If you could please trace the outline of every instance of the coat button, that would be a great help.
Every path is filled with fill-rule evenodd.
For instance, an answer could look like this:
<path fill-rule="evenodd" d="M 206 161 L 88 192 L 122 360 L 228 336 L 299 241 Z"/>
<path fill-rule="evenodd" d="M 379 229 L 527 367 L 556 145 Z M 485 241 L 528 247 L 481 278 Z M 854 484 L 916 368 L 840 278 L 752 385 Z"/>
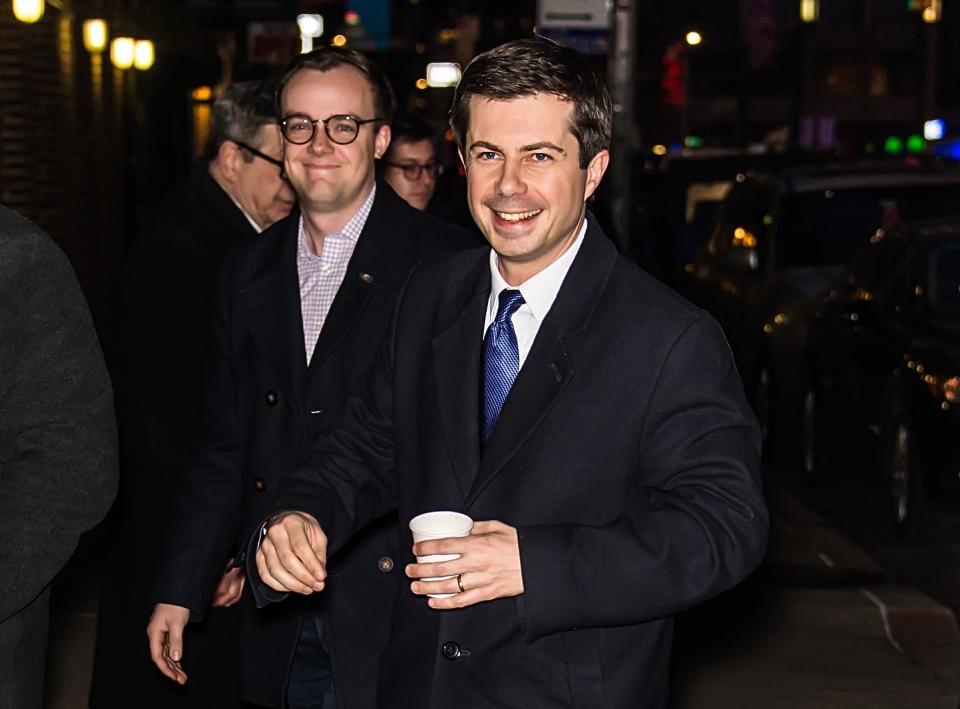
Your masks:
<path fill-rule="evenodd" d="M 366 284 L 371 284 L 373 281 L 373 277 L 370 273 L 363 272 L 359 274 L 360 279 Z"/>
<path fill-rule="evenodd" d="M 461 648 L 457 642 L 449 641 L 443 644 L 441 649 L 442 655 L 445 659 L 452 660 L 459 658 L 462 653 Z"/>
<path fill-rule="evenodd" d="M 259 492 L 263 492 L 266 488 L 266 483 L 261 477 L 256 477 L 253 481 L 254 488 Z"/>
<path fill-rule="evenodd" d="M 378 561 L 378 567 L 380 571 L 384 573 L 388 573 L 393 570 L 394 566 L 394 562 L 391 557 L 386 556 L 382 556 Z"/>
<path fill-rule="evenodd" d="M 279 402 L 279 395 L 276 391 L 270 390 L 265 393 L 265 400 L 267 405 L 272 407 L 277 405 Z"/>

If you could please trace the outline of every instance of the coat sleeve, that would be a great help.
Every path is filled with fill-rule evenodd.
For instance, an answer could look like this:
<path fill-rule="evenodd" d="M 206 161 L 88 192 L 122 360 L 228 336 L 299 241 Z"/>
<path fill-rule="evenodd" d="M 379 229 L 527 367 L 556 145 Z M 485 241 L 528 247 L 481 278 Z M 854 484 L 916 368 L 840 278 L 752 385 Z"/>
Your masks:
<path fill-rule="evenodd" d="M 759 477 L 760 437 L 756 421 L 745 400 L 729 349 L 717 324 L 701 315 L 679 335 L 663 362 L 644 415 L 632 495 L 621 517 L 604 526 L 550 525 L 518 528 L 525 593 L 518 598 L 517 611 L 529 637 L 534 639 L 550 633 L 578 628 L 629 625 L 673 615 L 733 586 L 758 566 L 765 550 L 769 522 Z"/>
<path fill-rule="evenodd" d="M 105 516 L 117 490 L 117 447 L 111 385 L 89 312 L 69 261 L 50 239 L 26 221 L 0 208 L 0 540 L 0 622 L 21 610 L 45 588 L 69 558 L 82 534 Z"/>
<path fill-rule="evenodd" d="M 238 395 L 230 337 L 231 329 L 233 290 L 231 278 L 233 262 L 228 257 L 215 294 L 202 390 L 201 422 L 190 446 L 185 463 L 179 472 L 154 577 L 152 601 L 178 605 L 191 609 L 191 620 L 198 621 L 204 618 L 214 591 L 232 551 L 241 522 L 243 505 L 241 433 L 236 402 Z"/>
<path fill-rule="evenodd" d="M 282 512 L 293 511 L 306 512 L 318 520 L 328 539 L 328 558 L 335 554 L 358 531 L 371 521 L 396 508 L 397 503 L 395 474 L 394 401 L 393 379 L 397 316 L 395 312 L 391 329 L 383 339 L 373 364 L 352 392 L 340 425 L 322 437 L 311 449 L 309 465 L 294 471 L 281 482 L 272 511 L 247 542 L 247 576 L 258 608 L 282 600 L 288 595 L 271 590 L 260 580 L 255 558 L 262 532 L 270 518 Z M 399 296 L 397 311 L 403 303 L 405 287 Z"/>

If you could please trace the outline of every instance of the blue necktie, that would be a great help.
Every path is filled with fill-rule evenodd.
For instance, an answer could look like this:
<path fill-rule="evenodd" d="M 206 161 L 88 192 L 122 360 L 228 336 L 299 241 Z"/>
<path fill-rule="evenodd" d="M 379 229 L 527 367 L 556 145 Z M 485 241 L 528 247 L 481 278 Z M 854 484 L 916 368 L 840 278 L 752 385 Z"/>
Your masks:
<path fill-rule="evenodd" d="M 511 317 L 521 305 L 525 302 L 519 290 L 506 289 L 500 292 L 498 311 L 486 334 L 483 347 L 483 443 L 485 444 L 490 436 L 519 370 L 519 353 L 516 335 Z"/>

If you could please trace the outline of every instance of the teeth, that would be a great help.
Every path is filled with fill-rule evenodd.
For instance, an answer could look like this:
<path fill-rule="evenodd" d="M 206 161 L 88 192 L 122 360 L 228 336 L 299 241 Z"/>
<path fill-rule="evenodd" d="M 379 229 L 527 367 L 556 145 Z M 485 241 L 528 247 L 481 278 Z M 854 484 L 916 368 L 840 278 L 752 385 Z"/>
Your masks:
<path fill-rule="evenodd" d="M 506 221 L 517 222 L 531 218 L 539 214 L 543 210 L 536 210 L 520 213 L 516 213 L 496 212 L 498 217 Z"/>

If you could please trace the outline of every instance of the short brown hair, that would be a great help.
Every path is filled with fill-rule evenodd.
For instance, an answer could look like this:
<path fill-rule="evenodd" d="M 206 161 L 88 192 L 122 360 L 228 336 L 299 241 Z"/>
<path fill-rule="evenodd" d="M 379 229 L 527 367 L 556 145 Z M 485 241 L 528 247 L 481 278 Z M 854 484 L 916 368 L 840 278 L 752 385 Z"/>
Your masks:
<path fill-rule="evenodd" d="M 469 123 L 470 100 L 474 96 L 503 101 L 540 94 L 551 94 L 573 104 L 570 129 L 579 144 L 579 165 L 584 170 L 594 156 L 611 145 L 612 101 L 605 83 L 578 51 L 542 38 L 530 38 L 510 42 L 478 55 L 468 65 L 456 90 L 450 115 L 450 125 L 459 147 L 463 150 Z"/>
<path fill-rule="evenodd" d="M 295 57 L 285 68 L 277 84 L 276 97 L 276 108 L 278 116 L 282 117 L 282 92 L 287 84 L 295 74 L 302 70 L 313 70 L 325 72 L 340 66 L 352 66 L 365 74 L 373 93 L 375 115 L 386 123 L 392 122 L 395 109 L 395 101 L 392 86 L 384 73 L 377 65 L 364 55 L 354 50 L 340 47 L 322 47 Z"/>

